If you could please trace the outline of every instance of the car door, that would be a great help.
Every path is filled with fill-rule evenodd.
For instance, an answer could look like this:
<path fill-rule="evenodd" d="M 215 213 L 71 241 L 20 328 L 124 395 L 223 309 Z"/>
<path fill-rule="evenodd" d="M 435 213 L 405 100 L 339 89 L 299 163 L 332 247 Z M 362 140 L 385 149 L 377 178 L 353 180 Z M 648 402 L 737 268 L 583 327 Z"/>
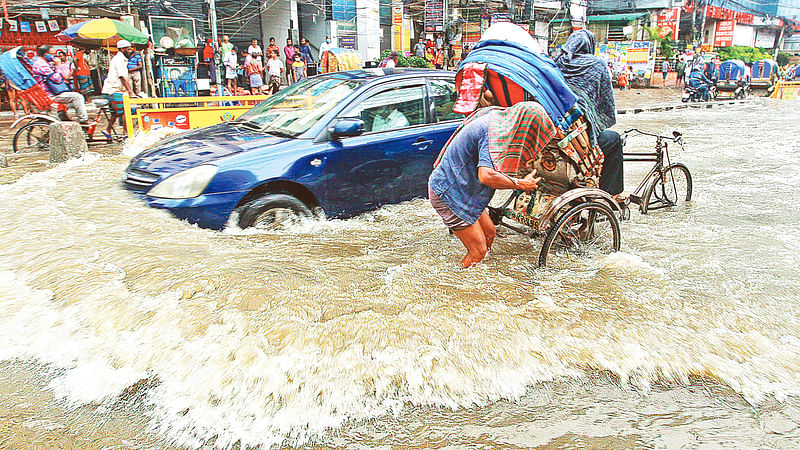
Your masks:
<path fill-rule="evenodd" d="M 465 116 L 462 114 L 453 112 L 453 107 L 455 104 L 458 96 L 455 88 L 455 83 L 454 79 L 450 78 L 437 77 L 428 79 L 429 100 L 429 116 L 432 123 L 428 128 L 428 136 L 432 140 L 431 147 L 433 155 L 429 163 L 429 173 L 432 169 L 432 165 L 444 145 L 449 139 L 463 120 Z"/>
<path fill-rule="evenodd" d="M 428 175 L 421 174 L 413 167 L 420 154 L 429 154 L 432 141 L 427 135 L 425 105 L 425 82 L 421 79 L 371 90 L 339 116 L 359 118 L 364 121 L 364 131 L 360 136 L 344 137 L 330 142 L 326 158 L 327 197 L 329 214 L 335 216 L 348 216 L 386 204 L 395 203 L 424 194 Z"/>

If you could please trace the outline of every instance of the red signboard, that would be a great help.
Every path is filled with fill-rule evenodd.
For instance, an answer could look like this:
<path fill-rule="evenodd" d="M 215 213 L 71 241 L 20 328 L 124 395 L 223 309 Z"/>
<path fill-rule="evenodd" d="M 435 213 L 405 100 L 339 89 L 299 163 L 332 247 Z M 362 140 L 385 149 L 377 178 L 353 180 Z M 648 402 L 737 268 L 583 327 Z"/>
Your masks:
<path fill-rule="evenodd" d="M 672 36 L 672 40 L 676 40 L 678 35 L 680 16 L 680 8 L 664 9 L 657 17 L 657 26 L 659 34 L 659 37 L 664 38 L 668 36 L 670 31 Z"/>
<path fill-rule="evenodd" d="M 735 25 L 735 20 L 724 20 L 717 22 L 714 40 L 714 47 L 728 47 L 732 46 L 733 42 L 733 37 Z"/>
<path fill-rule="evenodd" d="M 748 24 L 752 24 L 754 18 L 753 14 L 735 11 L 729 9 L 711 5 L 707 5 L 705 11 L 705 16 L 708 17 L 717 19 L 732 20 L 739 23 Z"/>

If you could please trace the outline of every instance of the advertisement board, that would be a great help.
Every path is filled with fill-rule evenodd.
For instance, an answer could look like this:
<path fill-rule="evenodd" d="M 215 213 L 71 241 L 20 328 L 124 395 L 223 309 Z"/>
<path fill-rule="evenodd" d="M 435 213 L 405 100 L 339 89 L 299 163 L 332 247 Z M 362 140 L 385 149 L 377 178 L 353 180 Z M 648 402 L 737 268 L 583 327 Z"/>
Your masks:
<path fill-rule="evenodd" d="M 733 44 L 733 39 L 735 24 L 735 20 L 723 20 L 718 22 L 717 21 L 714 39 L 714 47 L 731 47 Z"/>
<path fill-rule="evenodd" d="M 425 0 L 425 13 L 424 24 L 426 32 L 442 32 L 444 28 L 444 0 Z"/>
<path fill-rule="evenodd" d="M 672 40 L 676 40 L 678 35 L 680 18 L 680 8 L 670 8 L 662 11 L 657 17 L 657 26 L 660 39 L 661 38 L 666 38 L 671 32 Z"/>

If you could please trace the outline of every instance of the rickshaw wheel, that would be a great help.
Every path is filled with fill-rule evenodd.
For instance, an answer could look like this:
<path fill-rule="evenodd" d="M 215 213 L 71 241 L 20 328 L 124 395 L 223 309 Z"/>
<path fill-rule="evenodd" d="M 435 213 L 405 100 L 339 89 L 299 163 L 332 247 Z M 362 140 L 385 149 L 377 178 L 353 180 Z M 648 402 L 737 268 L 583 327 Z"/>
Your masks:
<path fill-rule="evenodd" d="M 12 146 L 13 152 L 38 152 L 49 151 L 49 122 L 36 121 L 25 125 L 19 129 L 14 135 L 12 142 Z"/>
<path fill-rule="evenodd" d="M 681 163 L 676 163 L 670 165 L 660 173 L 655 173 L 643 197 L 640 207 L 641 214 L 647 214 L 648 210 L 681 205 L 685 202 L 691 201 L 693 187 L 692 184 L 692 178 L 688 167 Z"/>
<path fill-rule="evenodd" d="M 566 268 L 574 264 L 573 260 L 577 257 L 585 258 L 597 255 L 606 255 L 619 250 L 621 241 L 619 221 L 613 211 L 605 204 L 594 201 L 590 201 L 576 205 L 563 214 L 548 231 L 539 254 L 538 262 L 540 267 L 548 266 L 560 268 Z"/>

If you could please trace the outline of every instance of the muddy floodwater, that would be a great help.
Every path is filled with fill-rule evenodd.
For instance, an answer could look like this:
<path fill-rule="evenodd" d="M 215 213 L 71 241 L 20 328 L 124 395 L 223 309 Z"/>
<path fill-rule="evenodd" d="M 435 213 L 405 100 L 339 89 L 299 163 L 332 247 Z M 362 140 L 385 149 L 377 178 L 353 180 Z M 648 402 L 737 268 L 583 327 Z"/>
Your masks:
<path fill-rule="evenodd" d="M 759 99 L 743 105 L 619 116 L 616 130 L 634 127 L 665 133 L 683 131 L 687 148 L 671 155 L 692 168 L 695 200 L 687 207 L 633 216 L 622 224 L 622 251 L 601 260 L 576 260 L 572 269 L 558 271 L 535 268 L 540 243 L 502 229 L 487 262 L 467 271 L 457 266 L 463 252 L 425 199 L 392 206 L 348 220 L 311 221 L 281 233 L 214 232 L 197 228 L 144 205 L 120 188 L 126 157 L 89 155 L 0 187 L 0 448 L 243 448 L 280 446 L 352 448 L 529 448 L 598 447 L 621 448 L 800 448 L 800 184 L 799 103 Z M 626 166 L 626 187 L 631 190 L 648 169 L 642 164 Z M 635 137 L 626 149 L 646 150 L 653 142 Z"/>

